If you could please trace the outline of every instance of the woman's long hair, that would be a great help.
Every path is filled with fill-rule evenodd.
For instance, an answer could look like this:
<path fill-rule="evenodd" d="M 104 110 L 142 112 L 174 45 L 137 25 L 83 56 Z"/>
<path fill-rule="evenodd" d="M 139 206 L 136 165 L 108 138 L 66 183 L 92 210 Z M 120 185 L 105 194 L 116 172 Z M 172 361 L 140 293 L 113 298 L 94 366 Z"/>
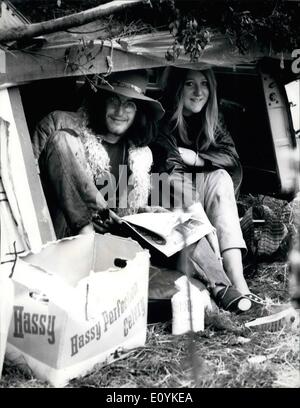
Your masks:
<path fill-rule="evenodd" d="M 137 109 L 134 120 L 124 136 L 130 143 L 136 147 L 141 147 L 146 146 L 155 138 L 157 131 L 156 122 L 152 118 L 146 102 L 134 99 Z M 101 90 L 96 92 L 89 90 L 86 98 L 84 102 L 84 107 L 88 116 L 88 125 L 94 133 L 101 135 L 105 135 L 107 131 L 105 116 L 106 112 L 106 100 L 112 93 Z"/>
<path fill-rule="evenodd" d="M 165 108 L 171 112 L 171 121 L 174 125 L 173 130 L 178 129 L 179 136 L 184 143 L 192 145 L 195 142 L 189 138 L 186 124 L 183 113 L 184 104 L 183 103 L 183 91 L 184 85 L 188 71 L 188 69 L 182 68 L 168 67 L 162 78 L 166 85 L 162 103 L 163 102 Z M 193 114 L 199 116 L 199 128 L 196 133 L 196 147 L 204 152 L 211 144 L 215 144 L 215 131 L 218 125 L 218 109 L 216 89 L 217 86 L 215 77 L 213 71 L 210 69 L 201 70 L 201 72 L 208 80 L 209 94 L 208 101 L 201 111 L 200 113 Z"/>

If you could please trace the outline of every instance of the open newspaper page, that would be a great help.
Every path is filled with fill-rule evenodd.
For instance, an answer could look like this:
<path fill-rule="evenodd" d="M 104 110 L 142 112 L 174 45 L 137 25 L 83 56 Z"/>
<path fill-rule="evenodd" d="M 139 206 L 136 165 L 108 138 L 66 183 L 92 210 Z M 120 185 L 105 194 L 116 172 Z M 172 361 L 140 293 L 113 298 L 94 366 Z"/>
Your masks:
<path fill-rule="evenodd" d="M 197 214 L 192 212 L 187 213 L 183 212 L 155 213 L 147 212 L 126 216 L 122 218 L 122 226 L 131 237 L 150 248 L 154 248 L 163 254 L 168 257 L 172 256 L 186 246 L 191 244 L 197 241 L 214 230 L 212 226 L 205 217 L 201 217 Z"/>

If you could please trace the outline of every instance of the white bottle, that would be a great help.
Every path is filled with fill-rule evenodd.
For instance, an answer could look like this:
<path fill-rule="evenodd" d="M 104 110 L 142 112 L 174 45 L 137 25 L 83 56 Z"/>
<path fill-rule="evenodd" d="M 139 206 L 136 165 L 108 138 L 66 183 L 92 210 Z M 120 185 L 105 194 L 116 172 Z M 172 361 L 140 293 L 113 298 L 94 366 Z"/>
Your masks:
<path fill-rule="evenodd" d="M 205 308 L 207 305 L 207 296 L 197 288 L 188 280 L 186 276 L 183 276 L 175 281 L 175 286 L 179 291 L 171 298 L 172 306 L 172 312 L 173 316 L 172 325 L 172 334 L 177 335 L 183 334 L 190 331 L 196 332 L 204 330 L 204 322 Z"/>

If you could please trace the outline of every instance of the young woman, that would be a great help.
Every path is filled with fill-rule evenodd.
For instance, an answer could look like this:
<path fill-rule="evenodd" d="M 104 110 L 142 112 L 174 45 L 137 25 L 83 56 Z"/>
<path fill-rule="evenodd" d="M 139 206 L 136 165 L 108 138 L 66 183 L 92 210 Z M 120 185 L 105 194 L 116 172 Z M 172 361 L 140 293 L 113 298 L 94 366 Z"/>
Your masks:
<path fill-rule="evenodd" d="M 216 229 L 225 272 L 235 288 L 245 297 L 253 301 L 254 297 L 250 292 L 243 274 L 242 251 L 247 250 L 241 231 L 235 197 L 238 193 L 242 178 L 242 168 L 232 139 L 218 110 L 215 78 L 211 69 L 197 70 L 169 67 L 164 77 L 165 90 L 162 102 L 166 113 L 160 124 L 160 131 L 155 146 L 159 146 L 161 154 L 157 168 L 161 171 L 166 171 L 172 175 L 188 173 L 192 175 L 193 187 L 196 191 L 197 199 L 201 202 L 210 221 Z M 221 296 L 226 296 L 227 290 L 221 290 Z"/>

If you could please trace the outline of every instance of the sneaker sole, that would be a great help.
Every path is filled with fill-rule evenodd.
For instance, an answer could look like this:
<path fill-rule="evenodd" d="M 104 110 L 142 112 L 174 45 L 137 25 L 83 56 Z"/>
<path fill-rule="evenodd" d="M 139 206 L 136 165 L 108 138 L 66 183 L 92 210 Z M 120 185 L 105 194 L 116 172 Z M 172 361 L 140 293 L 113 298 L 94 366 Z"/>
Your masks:
<path fill-rule="evenodd" d="M 293 307 L 289 307 L 289 308 L 280 312 L 271 315 L 258 318 L 249 322 L 245 323 L 245 327 L 252 329 L 252 330 L 267 331 L 273 332 L 281 330 L 284 327 L 288 325 L 299 325 L 299 314 Z"/>

